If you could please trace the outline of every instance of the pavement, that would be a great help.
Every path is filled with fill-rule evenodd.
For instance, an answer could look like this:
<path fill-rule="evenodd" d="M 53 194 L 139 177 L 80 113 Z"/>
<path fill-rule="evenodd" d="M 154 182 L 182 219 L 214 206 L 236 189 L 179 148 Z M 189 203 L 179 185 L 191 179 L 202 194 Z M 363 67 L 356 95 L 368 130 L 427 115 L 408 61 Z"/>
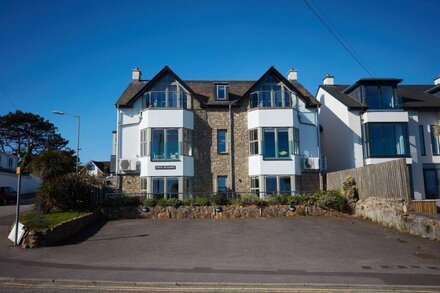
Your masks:
<path fill-rule="evenodd" d="M 90 286 L 101 281 L 105 286 L 89 288 L 91 292 L 98 292 L 110 283 L 144 286 L 127 291 L 141 291 L 153 288 L 157 291 L 172 292 L 176 289 L 191 288 L 190 292 L 210 292 L 220 286 L 243 286 L 248 289 L 269 288 L 266 292 L 276 292 L 294 288 L 313 288 L 319 291 L 321 287 L 330 292 L 332 288 L 364 288 L 376 288 L 372 292 L 396 289 L 403 292 L 407 288 L 440 291 L 440 243 L 391 230 L 370 222 L 347 216 L 339 217 L 300 217 L 280 219 L 204 220 L 149 220 L 143 219 L 100 222 L 59 246 L 24 250 L 13 246 L 6 238 L 10 224 L 0 223 L 0 287 L 2 292 L 26 292 L 28 282 L 47 282 L 53 285 L 68 282 Z M 41 292 L 56 292 L 55 287 L 43 286 Z M 69 286 L 57 288 L 61 290 L 74 290 Z M 171 286 L 156 290 L 158 284 Z M 15 286 L 7 286 L 12 281 Z M 235 291 L 231 287 L 226 291 Z"/>

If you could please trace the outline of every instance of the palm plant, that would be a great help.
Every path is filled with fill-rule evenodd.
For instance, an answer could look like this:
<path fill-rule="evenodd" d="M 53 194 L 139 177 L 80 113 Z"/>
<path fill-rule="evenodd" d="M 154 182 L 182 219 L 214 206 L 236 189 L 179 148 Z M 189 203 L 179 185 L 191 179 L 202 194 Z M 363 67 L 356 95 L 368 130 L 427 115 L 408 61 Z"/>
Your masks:
<path fill-rule="evenodd" d="M 49 150 L 42 153 L 36 157 L 31 161 L 31 173 L 39 177 L 45 182 L 50 181 L 60 176 L 75 171 L 75 161 L 74 157 L 70 155 L 70 153 L 66 151 Z"/>

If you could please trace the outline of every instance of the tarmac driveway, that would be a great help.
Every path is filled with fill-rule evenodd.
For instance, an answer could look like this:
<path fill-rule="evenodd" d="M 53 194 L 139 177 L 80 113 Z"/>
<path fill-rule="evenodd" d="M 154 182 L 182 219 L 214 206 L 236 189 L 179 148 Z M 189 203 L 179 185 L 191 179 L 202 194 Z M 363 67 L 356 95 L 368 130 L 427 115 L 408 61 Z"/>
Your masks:
<path fill-rule="evenodd" d="M 0 226 L 0 263 L 0 277 L 145 282 L 221 282 L 288 283 L 368 284 L 389 285 L 440 285 L 440 243 L 393 231 L 369 222 L 349 217 L 297 217 L 285 219 L 207 220 L 122 220 L 98 224 L 61 246 L 23 250 L 12 247 L 6 238 L 7 226 Z"/>

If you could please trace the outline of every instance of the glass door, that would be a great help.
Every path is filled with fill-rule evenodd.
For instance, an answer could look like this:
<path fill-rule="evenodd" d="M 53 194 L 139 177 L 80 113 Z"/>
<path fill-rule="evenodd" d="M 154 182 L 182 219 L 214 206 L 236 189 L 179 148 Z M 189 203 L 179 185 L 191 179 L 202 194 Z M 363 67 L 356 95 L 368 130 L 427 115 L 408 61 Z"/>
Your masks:
<path fill-rule="evenodd" d="M 424 179 L 425 191 L 425 195 L 426 199 L 439 199 L 439 194 L 438 177 L 437 170 L 435 169 L 424 169 L 423 171 Z"/>

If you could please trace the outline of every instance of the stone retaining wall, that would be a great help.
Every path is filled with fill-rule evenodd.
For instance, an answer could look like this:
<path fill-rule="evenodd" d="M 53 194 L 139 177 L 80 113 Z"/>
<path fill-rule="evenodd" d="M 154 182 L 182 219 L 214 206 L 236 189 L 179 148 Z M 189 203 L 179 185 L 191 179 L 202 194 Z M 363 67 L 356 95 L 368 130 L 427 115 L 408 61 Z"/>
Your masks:
<path fill-rule="evenodd" d="M 82 230 L 87 226 L 96 221 L 99 217 L 99 215 L 95 213 L 91 213 L 73 219 L 69 221 L 63 222 L 51 228 L 40 231 L 35 230 L 31 230 L 27 231 L 21 244 L 22 248 L 29 248 L 45 246 L 53 246 L 59 243 Z"/>
<path fill-rule="evenodd" d="M 431 216 L 423 214 L 413 213 L 408 212 L 408 206 L 402 200 L 371 197 L 366 199 L 360 200 L 357 203 L 355 211 L 355 215 L 359 217 L 369 219 L 382 225 L 415 235 L 433 240 L 437 240 L 440 241 L 440 218 L 436 216 Z"/>
<path fill-rule="evenodd" d="M 151 219 L 228 219 L 249 218 L 265 218 L 282 217 L 305 216 L 342 215 L 338 211 L 327 210 L 314 206 L 296 206 L 296 212 L 291 212 L 288 205 L 274 205 L 265 207 L 251 206 L 242 206 L 232 205 L 230 206 L 222 206 L 222 212 L 216 212 L 214 206 L 182 206 L 178 208 L 158 206 L 150 208 L 148 212 L 142 212 L 141 207 L 131 207 L 107 208 L 101 209 L 102 214 L 109 220 L 142 218 Z"/>

